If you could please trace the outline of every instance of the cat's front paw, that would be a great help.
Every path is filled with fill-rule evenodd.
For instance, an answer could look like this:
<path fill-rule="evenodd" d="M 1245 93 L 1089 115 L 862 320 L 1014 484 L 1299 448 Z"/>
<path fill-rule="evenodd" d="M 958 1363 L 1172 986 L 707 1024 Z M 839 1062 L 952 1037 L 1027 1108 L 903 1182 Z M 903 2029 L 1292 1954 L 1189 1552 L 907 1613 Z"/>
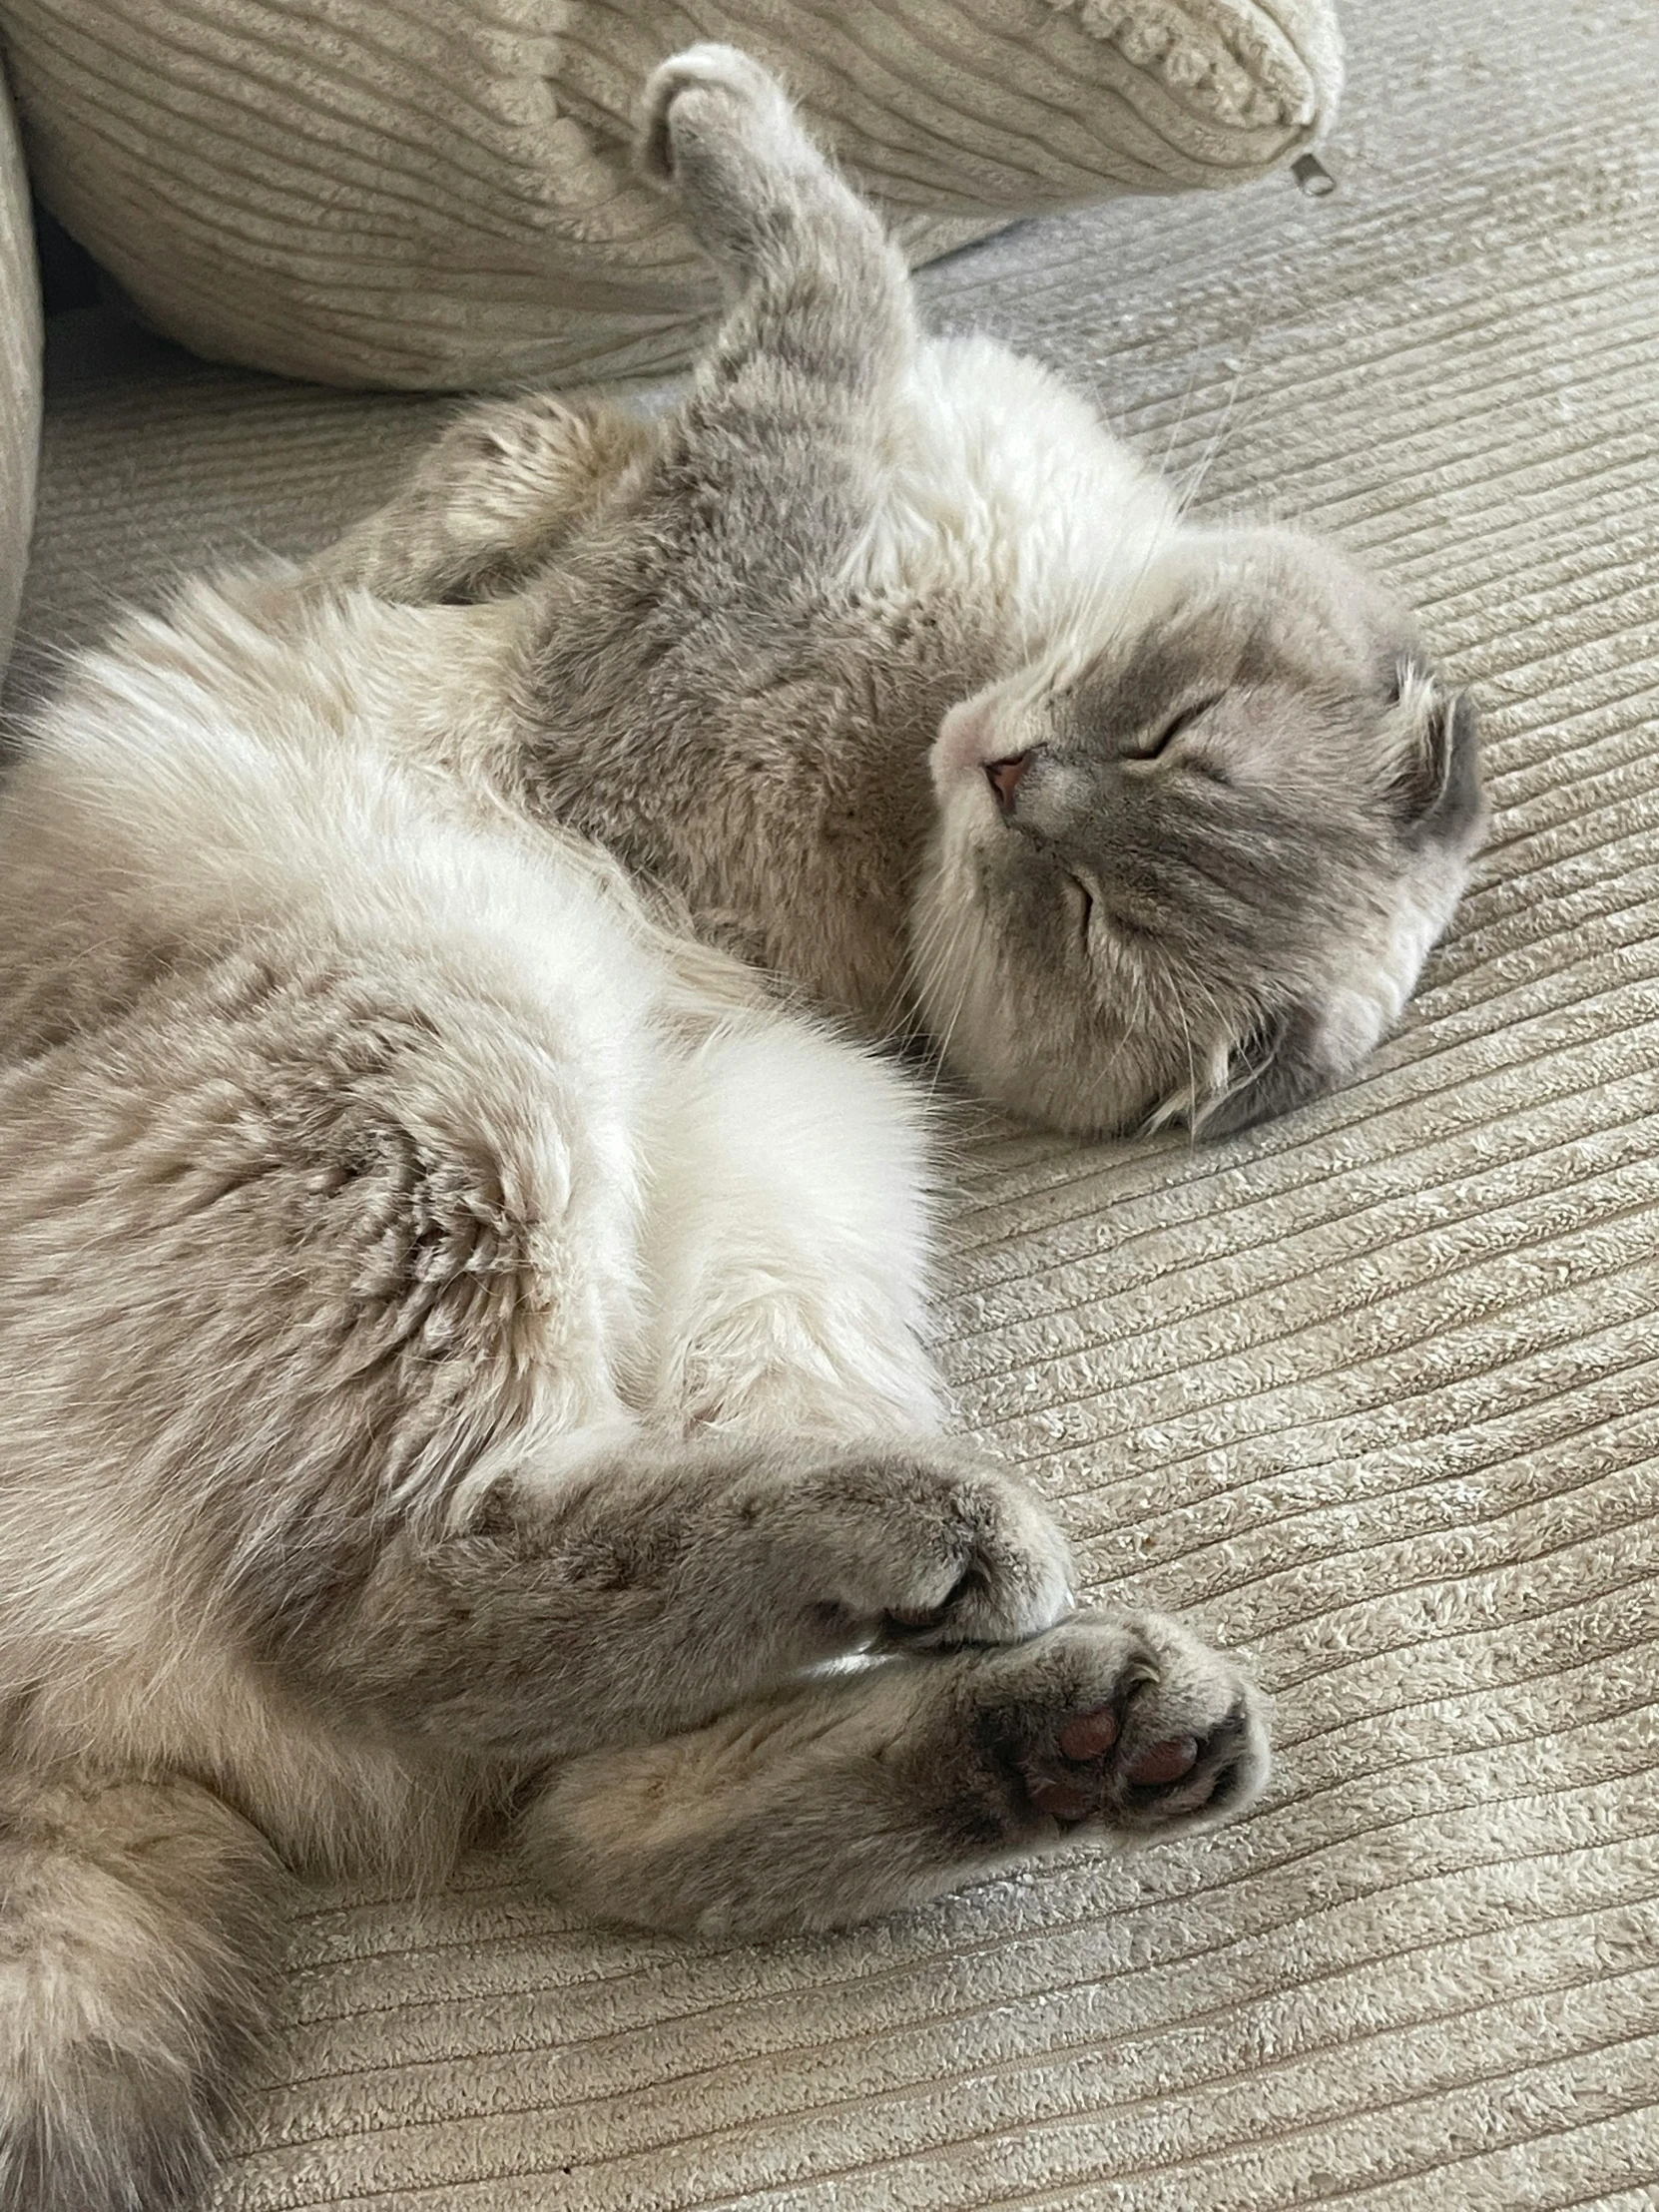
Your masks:
<path fill-rule="evenodd" d="M 1063 1538 L 1035 1496 L 993 1465 L 941 1448 L 906 1452 L 891 1449 L 839 1456 L 791 1488 L 786 1541 L 802 1593 L 827 1622 L 841 1624 L 849 1640 L 872 1639 L 886 1648 L 925 1649 L 1013 1642 L 1037 1634 L 1065 1616 L 1072 1608 L 1070 1557 Z"/>
<path fill-rule="evenodd" d="M 778 257 L 815 252 L 814 242 L 855 203 L 836 179 L 803 127 L 782 87 L 762 66 L 735 48 L 712 44 L 696 46 L 660 65 L 646 85 L 637 161 L 645 178 L 675 196 L 697 243 L 741 282 Z"/>
<path fill-rule="evenodd" d="M 801 136 L 788 96 L 770 72 L 739 48 L 707 41 L 686 49 L 659 65 L 645 84 L 638 144 L 638 163 L 647 177 L 666 187 L 686 184 L 683 168 L 688 159 L 701 170 L 724 161 L 728 167 L 735 152 L 771 140 L 788 142 Z"/>
<path fill-rule="evenodd" d="M 995 1771 L 1018 1828 L 1035 1838 L 1092 1824 L 1146 1836 L 1214 1825 L 1246 1808 L 1263 1790 L 1270 1767 L 1264 1699 L 1233 1662 L 1174 1621 L 1156 1614 L 1121 1616 L 1082 1614 L 1017 1652 L 988 1658 L 977 1691 L 973 1733 L 978 1753 Z"/>

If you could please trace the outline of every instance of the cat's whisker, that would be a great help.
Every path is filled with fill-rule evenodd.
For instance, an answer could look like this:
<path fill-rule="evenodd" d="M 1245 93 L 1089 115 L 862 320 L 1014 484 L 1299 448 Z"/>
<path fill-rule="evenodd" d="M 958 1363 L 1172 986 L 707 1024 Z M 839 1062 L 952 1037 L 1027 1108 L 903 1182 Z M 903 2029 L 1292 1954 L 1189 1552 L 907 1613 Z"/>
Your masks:
<path fill-rule="evenodd" d="M 1178 994 L 1173 1001 L 1182 1028 L 1188 1071 L 1187 1108 L 1187 1122 L 1189 1149 L 1196 1144 L 1191 1117 L 1196 1112 L 1198 1096 L 1198 1081 L 1196 1064 L 1193 1051 L 1191 1029 Z"/>
<path fill-rule="evenodd" d="M 1193 349 L 1185 384 L 1182 391 L 1175 420 L 1170 428 L 1158 466 L 1160 475 L 1167 476 L 1177 440 L 1184 427 L 1195 390 L 1203 355 L 1202 345 Z"/>
<path fill-rule="evenodd" d="M 942 1037 L 935 1040 L 935 1051 L 933 1071 L 926 1095 L 930 1104 L 935 1099 L 939 1083 L 944 1075 L 949 1047 L 960 1019 L 972 981 L 971 975 L 964 967 L 963 978 L 953 1011 Z"/>
<path fill-rule="evenodd" d="M 1258 320 L 1254 317 L 1245 335 L 1242 353 L 1232 379 L 1221 415 L 1194 470 L 1177 493 L 1177 511 L 1184 519 L 1194 506 L 1233 415 L 1258 327 Z"/>

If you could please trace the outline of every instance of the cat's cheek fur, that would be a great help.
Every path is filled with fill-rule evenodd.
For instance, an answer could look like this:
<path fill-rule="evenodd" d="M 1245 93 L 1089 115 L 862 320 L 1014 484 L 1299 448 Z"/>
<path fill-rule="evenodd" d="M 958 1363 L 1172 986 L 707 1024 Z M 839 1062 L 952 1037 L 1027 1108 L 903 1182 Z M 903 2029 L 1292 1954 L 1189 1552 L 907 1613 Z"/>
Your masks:
<path fill-rule="evenodd" d="M 1042 1043 L 1088 1018 L 1082 1003 L 1065 1004 L 1064 986 L 1051 977 L 1020 976 L 1009 967 L 1004 937 L 991 926 L 979 884 L 982 841 L 1009 834 L 1002 823 L 984 819 L 996 811 L 987 786 L 981 792 L 959 788 L 941 812 L 941 821 L 917 891 L 913 918 L 912 963 L 918 1005 L 944 1065 L 957 1081 L 989 1102 L 1019 1116 L 1093 1136 L 1121 1109 L 1108 1069 L 1094 1096 L 1103 1120 L 1080 1125 L 1068 1095 L 1072 1081 L 1050 1082 L 1050 1058 Z M 1079 1065 L 1094 1054 L 1078 1037 L 1053 1056 Z M 1040 1012 L 1030 1002 L 1033 987 L 1049 995 Z"/>
<path fill-rule="evenodd" d="M 1390 911 L 1379 923 L 1370 961 L 1354 965 L 1363 982 L 1335 985 L 1323 1006 L 1322 1046 L 1340 1077 L 1358 1072 L 1402 1015 L 1432 949 L 1444 933 L 1463 893 L 1466 869 L 1462 861 L 1449 857 L 1435 871 L 1419 866 L 1413 881 L 1402 887 Z"/>
<path fill-rule="evenodd" d="M 978 838 L 992 828 L 986 819 L 993 805 L 988 785 L 976 790 L 972 779 L 956 777 L 950 790 L 941 792 L 938 819 L 911 908 L 911 966 L 918 1005 L 934 1046 L 947 1054 L 954 1039 L 977 1037 L 983 1028 L 1001 964 L 1000 947 L 989 925 L 979 880 Z"/>

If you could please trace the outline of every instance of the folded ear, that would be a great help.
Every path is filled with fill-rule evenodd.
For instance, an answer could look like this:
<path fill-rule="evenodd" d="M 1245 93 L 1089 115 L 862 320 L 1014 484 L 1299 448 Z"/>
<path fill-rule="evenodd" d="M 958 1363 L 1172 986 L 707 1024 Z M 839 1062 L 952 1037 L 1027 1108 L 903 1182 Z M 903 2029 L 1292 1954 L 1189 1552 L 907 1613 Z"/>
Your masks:
<path fill-rule="evenodd" d="M 1226 1086 L 1194 1112 L 1190 1120 L 1194 1133 L 1206 1139 L 1234 1134 L 1290 1111 L 1336 1087 L 1344 1072 L 1321 1042 L 1321 1026 L 1311 1009 L 1298 1005 L 1262 1022 L 1229 1056 Z"/>
<path fill-rule="evenodd" d="M 1405 841 L 1414 849 L 1433 844 L 1463 850 L 1472 849 L 1485 826 L 1485 807 L 1480 771 L 1477 710 L 1468 692 L 1447 692 L 1430 672 L 1417 663 L 1406 662 L 1399 669 L 1398 749 L 1390 793 Z"/>

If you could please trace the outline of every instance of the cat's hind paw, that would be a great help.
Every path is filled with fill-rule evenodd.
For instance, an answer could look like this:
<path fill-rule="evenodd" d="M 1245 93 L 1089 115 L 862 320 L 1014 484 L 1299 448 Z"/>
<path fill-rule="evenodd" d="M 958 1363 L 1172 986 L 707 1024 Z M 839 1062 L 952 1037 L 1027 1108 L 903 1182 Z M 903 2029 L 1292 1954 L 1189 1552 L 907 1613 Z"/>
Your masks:
<path fill-rule="evenodd" d="M 710 257 L 742 277 L 771 258 L 817 252 L 811 241 L 856 205 L 805 130 L 782 86 L 765 68 L 734 47 L 705 43 L 660 64 L 646 85 L 637 150 L 638 165 L 645 179 L 676 198 L 696 241 Z"/>
<path fill-rule="evenodd" d="M 1004 1789 L 1034 1831 L 1094 1825 L 1147 1837 L 1214 1825 L 1248 1807 L 1266 1784 L 1270 1759 L 1263 1699 L 1232 1662 L 1173 1621 L 1157 1615 L 1118 1617 L 1083 1614 L 1023 1649 L 988 1661 L 974 1731 L 980 1755 L 1001 1774 Z"/>

